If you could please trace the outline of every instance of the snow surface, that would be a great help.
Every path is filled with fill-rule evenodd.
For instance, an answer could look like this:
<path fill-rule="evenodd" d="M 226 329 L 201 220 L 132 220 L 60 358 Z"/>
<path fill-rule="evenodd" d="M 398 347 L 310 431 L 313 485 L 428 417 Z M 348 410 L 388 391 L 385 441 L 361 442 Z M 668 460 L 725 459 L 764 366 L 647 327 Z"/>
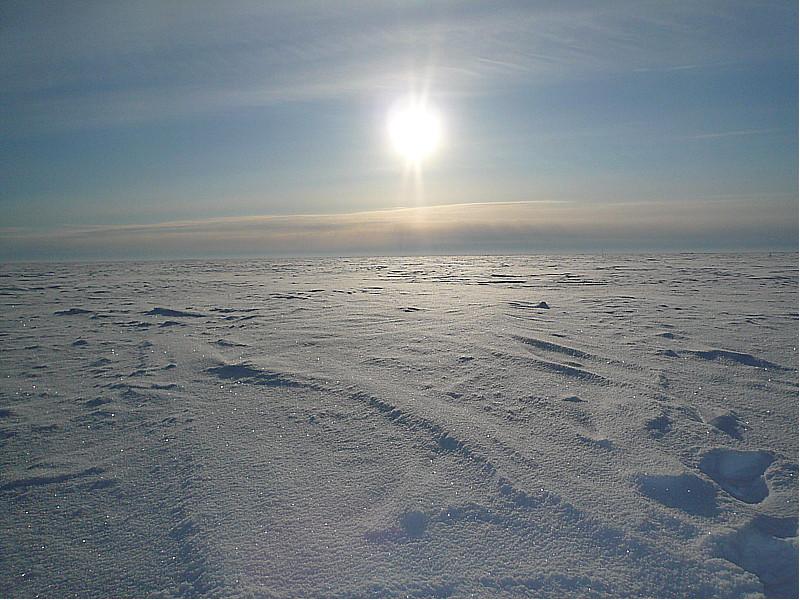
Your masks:
<path fill-rule="evenodd" d="M 798 255 L 727 255 L 385 258 L 6 265 L 0 268 L 0 527 L 0 596 L 724 596 L 797 596 L 798 512 Z"/>

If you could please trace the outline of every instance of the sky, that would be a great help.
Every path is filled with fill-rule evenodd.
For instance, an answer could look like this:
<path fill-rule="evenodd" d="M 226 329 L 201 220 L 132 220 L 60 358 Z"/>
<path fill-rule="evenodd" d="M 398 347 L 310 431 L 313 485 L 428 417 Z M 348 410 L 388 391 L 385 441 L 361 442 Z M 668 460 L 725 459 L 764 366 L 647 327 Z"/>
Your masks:
<path fill-rule="evenodd" d="M 0 260 L 388 254 L 643 251 L 798 250 L 798 18 L 796 1 L 425 2 L 421 1 L 276 2 L 3 2 L 0 6 Z M 388 114 L 399 99 L 424 98 L 440 118 L 441 144 L 433 155 L 412 165 L 392 148 L 387 131 Z"/>

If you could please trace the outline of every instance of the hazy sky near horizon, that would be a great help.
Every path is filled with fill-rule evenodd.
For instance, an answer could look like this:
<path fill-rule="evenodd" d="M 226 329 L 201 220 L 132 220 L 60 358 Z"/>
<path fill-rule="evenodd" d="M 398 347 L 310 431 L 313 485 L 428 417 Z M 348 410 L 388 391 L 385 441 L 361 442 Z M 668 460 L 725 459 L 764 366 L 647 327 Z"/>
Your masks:
<path fill-rule="evenodd" d="M 796 249 L 798 228 L 797 7 L 795 2 L 638 1 L 588 2 L 3 2 L 0 15 L 0 259 L 39 258 L 361 253 L 653 249 Z M 387 142 L 386 114 L 397 99 L 424 91 L 442 116 L 443 141 L 438 153 L 421 165 L 421 192 Z"/>

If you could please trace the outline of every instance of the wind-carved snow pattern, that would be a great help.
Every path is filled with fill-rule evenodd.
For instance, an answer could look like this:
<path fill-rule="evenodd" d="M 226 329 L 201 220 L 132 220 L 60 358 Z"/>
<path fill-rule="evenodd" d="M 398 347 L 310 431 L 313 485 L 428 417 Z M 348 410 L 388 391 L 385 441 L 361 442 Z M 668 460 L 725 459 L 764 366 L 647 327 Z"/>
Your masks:
<path fill-rule="evenodd" d="M 156 307 L 144 313 L 145 315 L 171 317 L 187 317 L 196 318 L 206 316 L 200 313 L 161 307 Z"/>
<path fill-rule="evenodd" d="M 690 350 L 684 350 L 684 353 L 706 360 L 715 361 L 737 365 L 742 365 L 767 369 L 784 370 L 788 370 L 787 368 L 763 359 L 758 358 L 746 353 L 719 349 L 706 350 L 708 351 Z"/>
<path fill-rule="evenodd" d="M 797 596 L 797 255 L 686 255 L 659 256 L 413 257 L 0 266 L 0 495 L 2 519 L 0 587 L 7 596 L 225 596 L 742 597 Z"/>

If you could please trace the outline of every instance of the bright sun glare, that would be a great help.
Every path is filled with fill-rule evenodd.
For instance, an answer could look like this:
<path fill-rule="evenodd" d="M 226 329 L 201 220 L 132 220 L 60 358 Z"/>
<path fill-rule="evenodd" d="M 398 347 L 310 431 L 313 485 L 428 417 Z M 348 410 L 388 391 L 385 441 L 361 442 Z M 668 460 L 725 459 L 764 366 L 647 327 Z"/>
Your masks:
<path fill-rule="evenodd" d="M 436 110 L 423 99 L 417 98 L 411 98 L 397 103 L 389 113 L 388 124 L 389 137 L 394 150 L 408 162 L 417 165 L 434 154 L 441 144 L 442 132 L 441 120 Z"/>

